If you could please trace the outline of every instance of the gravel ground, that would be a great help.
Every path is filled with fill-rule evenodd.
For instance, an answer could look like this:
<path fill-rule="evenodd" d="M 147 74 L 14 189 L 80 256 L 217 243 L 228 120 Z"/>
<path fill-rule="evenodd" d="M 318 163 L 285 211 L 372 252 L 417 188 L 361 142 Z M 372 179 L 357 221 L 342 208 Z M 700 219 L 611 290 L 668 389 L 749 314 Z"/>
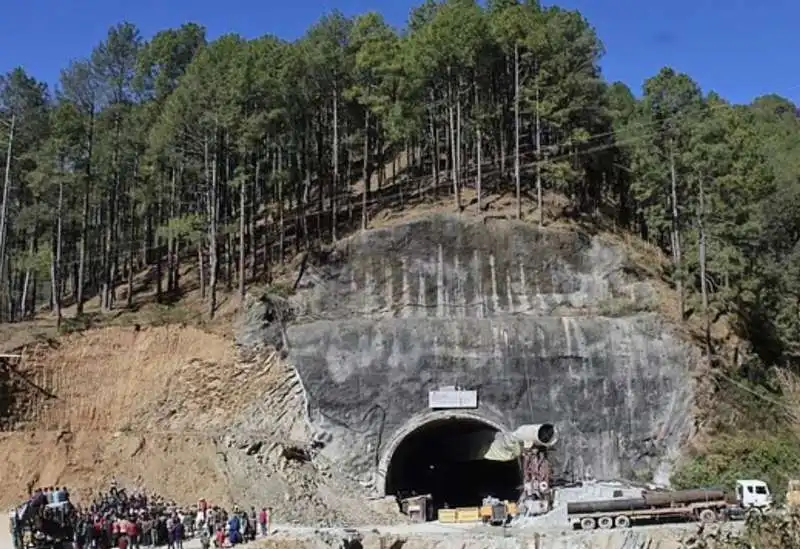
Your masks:
<path fill-rule="evenodd" d="M 274 525 L 269 547 L 303 547 L 331 546 L 337 549 L 342 540 L 357 534 L 366 538 L 400 538 L 415 542 L 410 547 L 446 549 L 452 545 L 461 548 L 471 549 L 473 544 L 480 549 L 499 549 L 509 547 L 549 549 L 637 549 L 641 547 L 651 547 L 655 549 L 677 549 L 681 547 L 680 540 L 697 532 L 697 524 L 692 523 L 637 526 L 626 530 L 597 530 L 590 532 L 574 531 L 564 528 L 503 528 L 480 525 L 454 525 L 430 522 L 402 525 L 378 525 L 353 528 L 321 528 L 310 526 Z M 3 531 L 0 535 L 0 549 L 14 549 L 9 532 Z M 738 533 L 743 529 L 743 522 L 733 522 L 719 526 L 723 530 Z M 200 542 L 195 539 L 184 542 L 184 549 L 200 549 Z M 244 549 L 249 545 L 253 549 L 263 544 L 264 540 L 260 539 L 254 543 L 240 546 Z M 365 549 L 371 545 L 365 542 Z"/>

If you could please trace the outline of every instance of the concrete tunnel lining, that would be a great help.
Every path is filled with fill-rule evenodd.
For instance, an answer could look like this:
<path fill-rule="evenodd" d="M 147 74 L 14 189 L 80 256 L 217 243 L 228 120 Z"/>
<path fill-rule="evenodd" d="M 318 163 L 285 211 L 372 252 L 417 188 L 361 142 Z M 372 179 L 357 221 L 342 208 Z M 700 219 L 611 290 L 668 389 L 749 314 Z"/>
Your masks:
<path fill-rule="evenodd" d="M 441 450 L 465 437 L 485 440 L 487 433 L 508 431 L 507 427 L 474 411 L 461 410 L 430 411 L 414 417 L 392 436 L 380 459 L 376 487 L 384 495 L 395 495 L 409 488 L 408 484 L 430 488 L 432 483 L 436 485 L 436 489 L 422 490 L 416 494 L 434 492 L 434 507 L 441 507 L 444 502 L 452 506 L 479 505 L 482 497 L 488 495 L 512 499 L 516 499 L 518 489 L 522 482 L 522 474 L 519 461 L 506 462 L 470 459 L 454 459 Z M 444 445 L 437 451 L 427 452 L 438 444 Z M 464 492 L 471 492 L 468 497 Z"/>

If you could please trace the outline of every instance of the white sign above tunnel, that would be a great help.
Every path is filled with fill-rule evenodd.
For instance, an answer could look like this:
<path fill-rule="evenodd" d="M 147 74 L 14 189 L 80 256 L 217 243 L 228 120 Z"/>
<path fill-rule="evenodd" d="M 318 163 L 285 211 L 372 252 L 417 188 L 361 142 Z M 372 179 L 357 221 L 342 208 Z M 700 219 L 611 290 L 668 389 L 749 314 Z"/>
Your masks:
<path fill-rule="evenodd" d="M 478 407 L 477 394 L 476 390 L 438 389 L 429 391 L 429 408 L 434 409 L 466 409 Z"/>

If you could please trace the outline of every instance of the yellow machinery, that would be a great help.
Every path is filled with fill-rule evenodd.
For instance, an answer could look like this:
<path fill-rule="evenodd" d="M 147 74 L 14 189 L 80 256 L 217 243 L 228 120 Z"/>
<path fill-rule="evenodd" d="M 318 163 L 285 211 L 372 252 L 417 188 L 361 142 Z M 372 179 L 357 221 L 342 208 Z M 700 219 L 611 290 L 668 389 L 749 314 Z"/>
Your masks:
<path fill-rule="evenodd" d="M 494 505 L 483 505 L 480 509 L 480 514 L 482 522 L 497 526 L 501 526 L 507 523 L 509 519 L 515 517 L 518 513 L 517 504 L 506 500 Z"/>
<path fill-rule="evenodd" d="M 504 525 L 510 517 L 515 517 L 518 513 L 517 504 L 512 502 L 505 501 L 497 505 L 487 505 L 479 507 L 463 507 L 452 509 L 442 509 L 438 510 L 438 517 L 439 522 L 452 524 L 476 523 L 481 522 L 494 525 Z"/>

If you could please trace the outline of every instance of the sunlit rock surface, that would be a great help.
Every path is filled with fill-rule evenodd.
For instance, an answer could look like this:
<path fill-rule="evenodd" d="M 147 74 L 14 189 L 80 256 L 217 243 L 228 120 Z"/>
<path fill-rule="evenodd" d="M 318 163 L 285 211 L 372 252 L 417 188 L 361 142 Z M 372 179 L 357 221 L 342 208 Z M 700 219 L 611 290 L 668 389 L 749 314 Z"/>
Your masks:
<path fill-rule="evenodd" d="M 377 468 L 393 437 L 414 417 L 427 411 L 429 390 L 453 385 L 478 391 L 480 416 L 512 429 L 524 423 L 554 422 L 561 432 L 555 457 L 558 471 L 565 475 L 666 480 L 667 466 L 691 430 L 693 350 L 668 332 L 656 314 L 647 311 L 653 293 L 647 283 L 627 276 L 625 254 L 598 239 L 574 232 L 543 231 L 521 223 L 493 221 L 487 224 L 453 216 L 435 216 L 395 227 L 365 232 L 341 242 L 334 251 L 311 257 L 297 293 L 292 299 L 293 314 L 282 335 L 308 394 L 310 417 L 327 445 L 323 451 L 342 468 L 378 490 Z M 249 339 L 266 333 L 251 322 Z"/>

